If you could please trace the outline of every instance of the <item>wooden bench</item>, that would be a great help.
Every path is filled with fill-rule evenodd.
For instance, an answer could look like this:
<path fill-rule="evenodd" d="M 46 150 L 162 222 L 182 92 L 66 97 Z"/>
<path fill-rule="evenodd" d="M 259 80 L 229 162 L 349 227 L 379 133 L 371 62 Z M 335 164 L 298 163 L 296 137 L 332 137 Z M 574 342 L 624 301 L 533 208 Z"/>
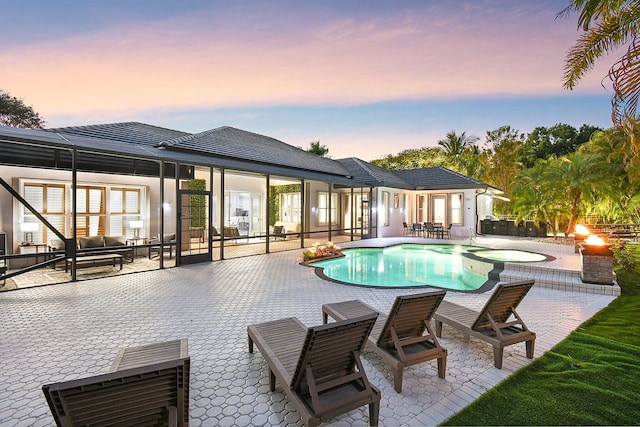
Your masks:
<path fill-rule="evenodd" d="M 111 254 L 89 255 L 76 257 L 76 268 L 80 268 L 80 265 L 91 267 L 97 266 L 100 261 L 104 261 L 108 260 L 112 261 L 113 268 L 116 266 L 116 261 L 119 261 L 119 269 L 122 270 L 123 264 L 123 255 L 113 253 Z M 65 261 L 65 272 L 69 272 L 69 266 L 73 259 L 74 258 L 66 258 Z M 84 265 L 86 264 L 91 264 L 89 265 Z"/>

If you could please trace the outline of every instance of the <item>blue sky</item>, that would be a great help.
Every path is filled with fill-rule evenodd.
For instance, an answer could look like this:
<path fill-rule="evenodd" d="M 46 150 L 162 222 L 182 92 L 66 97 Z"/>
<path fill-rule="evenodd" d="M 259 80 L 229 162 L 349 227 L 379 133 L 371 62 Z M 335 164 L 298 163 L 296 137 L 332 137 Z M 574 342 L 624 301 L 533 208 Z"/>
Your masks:
<path fill-rule="evenodd" d="M 451 130 L 484 138 L 486 132 L 507 124 L 525 134 L 537 127 L 567 123 L 577 128 L 584 123 L 610 128 L 610 89 L 605 73 L 613 60 L 604 59 L 572 92 L 561 88 L 565 54 L 580 34 L 576 28 L 576 16 L 558 20 L 555 15 L 569 3 L 560 0 L 410 1 L 168 1 L 44 1 L 26 0 L 3 5 L 3 24 L 0 29 L 0 87 L 34 107 L 52 127 L 135 121 L 192 132 L 228 125 L 267 135 L 306 149 L 314 139 L 329 147 L 332 158 L 356 156 L 368 161 L 406 149 L 433 146 Z"/>

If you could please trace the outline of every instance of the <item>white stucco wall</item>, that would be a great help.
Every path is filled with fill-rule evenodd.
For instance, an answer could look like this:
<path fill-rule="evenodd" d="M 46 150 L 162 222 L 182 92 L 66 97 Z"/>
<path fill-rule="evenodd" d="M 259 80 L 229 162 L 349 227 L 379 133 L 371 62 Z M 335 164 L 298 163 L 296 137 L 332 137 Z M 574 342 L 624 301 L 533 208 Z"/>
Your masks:
<path fill-rule="evenodd" d="M 474 228 L 476 224 L 476 189 L 454 190 L 446 192 L 440 191 L 413 191 L 401 190 L 390 188 L 382 187 L 376 189 L 378 196 L 378 209 L 382 208 L 382 192 L 387 190 L 390 194 L 390 199 L 392 206 L 394 203 L 394 194 L 399 193 L 399 208 L 391 207 L 391 214 L 389 226 L 382 225 L 382 219 L 378 218 L 378 237 L 384 237 L 403 236 L 403 222 L 405 217 L 409 218 L 408 223 L 411 224 L 417 220 L 417 196 L 422 195 L 426 196 L 463 193 L 462 216 L 463 220 L 462 224 L 454 224 L 450 232 L 452 238 L 468 238 L 470 234 L 470 229 Z M 404 205 L 404 199 L 405 193 L 409 195 L 410 206 L 407 208 Z M 491 212 L 491 197 L 486 197 L 480 200 L 485 204 L 487 203 L 485 199 L 489 200 L 488 212 Z M 448 204 L 446 209 L 450 210 L 450 205 Z M 406 208 L 410 211 L 405 215 Z"/>

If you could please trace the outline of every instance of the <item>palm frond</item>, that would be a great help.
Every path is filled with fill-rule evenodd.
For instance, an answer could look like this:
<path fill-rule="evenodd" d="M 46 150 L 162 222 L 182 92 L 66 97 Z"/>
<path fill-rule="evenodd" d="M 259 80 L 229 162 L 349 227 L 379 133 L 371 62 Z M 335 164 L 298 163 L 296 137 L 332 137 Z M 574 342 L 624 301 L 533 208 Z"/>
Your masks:
<path fill-rule="evenodd" d="M 636 120 L 638 101 L 640 98 L 640 40 L 636 37 L 634 37 L 625 55 L 616 62 L 611 68 L 608 75 L 612 82 L 614 93 L 612 100 L 612 119 L 615 124 L 624 128 L 627 134 L 633 138 L 637 139 L 638 133 L 638 124 Z M 637 155 L 638 144 L 632 144 L 632 147 Z"/>
<path fill-rule="evenodd" d="M 565 64 L 563 80 L 563 87 L 566 89 L 573 89 L 577 83 L 586 73 L 592 69 L 596 61 L 606 53 L 627 42 L 630 35 L 627 28 L 622 28 L 617 20 L 611 20 L 597 27 L 587 31 L 579 37 L 576 43 L 567 54 L 567 59 Z"/>

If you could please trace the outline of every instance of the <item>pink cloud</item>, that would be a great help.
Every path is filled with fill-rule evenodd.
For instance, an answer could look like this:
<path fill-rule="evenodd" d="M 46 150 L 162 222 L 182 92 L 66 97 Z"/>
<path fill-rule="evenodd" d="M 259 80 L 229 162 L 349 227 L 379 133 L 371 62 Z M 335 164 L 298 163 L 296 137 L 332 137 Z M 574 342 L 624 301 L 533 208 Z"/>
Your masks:
<path fill-rule="evenodd" d="M 11 92 L 25 98 L 45 115 L 54 114 L 92 113 L 173 109 L 211 108 L 252 105 L 347 105 L 416 98 L 452 98 L 515 95 L 533 96 L 563 94 L 560 82 L 565 54 L 577 36 L 573 23 L 553 21 L 554 14 L 536 12 L 524 17 L 527 11 L 517 10 L 505 17 L 471 10 L 449 11 L 427 6 L 421 11 L 406 10 L 387 16 L 313 18 L 299 15 L 280 17 L 277 24 L 260 24 L 261 16 L 246 17 L 224 16 L 212 22 L 213 15 L 183 16 L 171 20 L 110 28 L 79 36 L 4 49 L 0 54 L 4 87 Z M 592 72 L 577 89 L 585 93 L 602 93 L 600 82 L 607 69 L 602 66 Z"/>

